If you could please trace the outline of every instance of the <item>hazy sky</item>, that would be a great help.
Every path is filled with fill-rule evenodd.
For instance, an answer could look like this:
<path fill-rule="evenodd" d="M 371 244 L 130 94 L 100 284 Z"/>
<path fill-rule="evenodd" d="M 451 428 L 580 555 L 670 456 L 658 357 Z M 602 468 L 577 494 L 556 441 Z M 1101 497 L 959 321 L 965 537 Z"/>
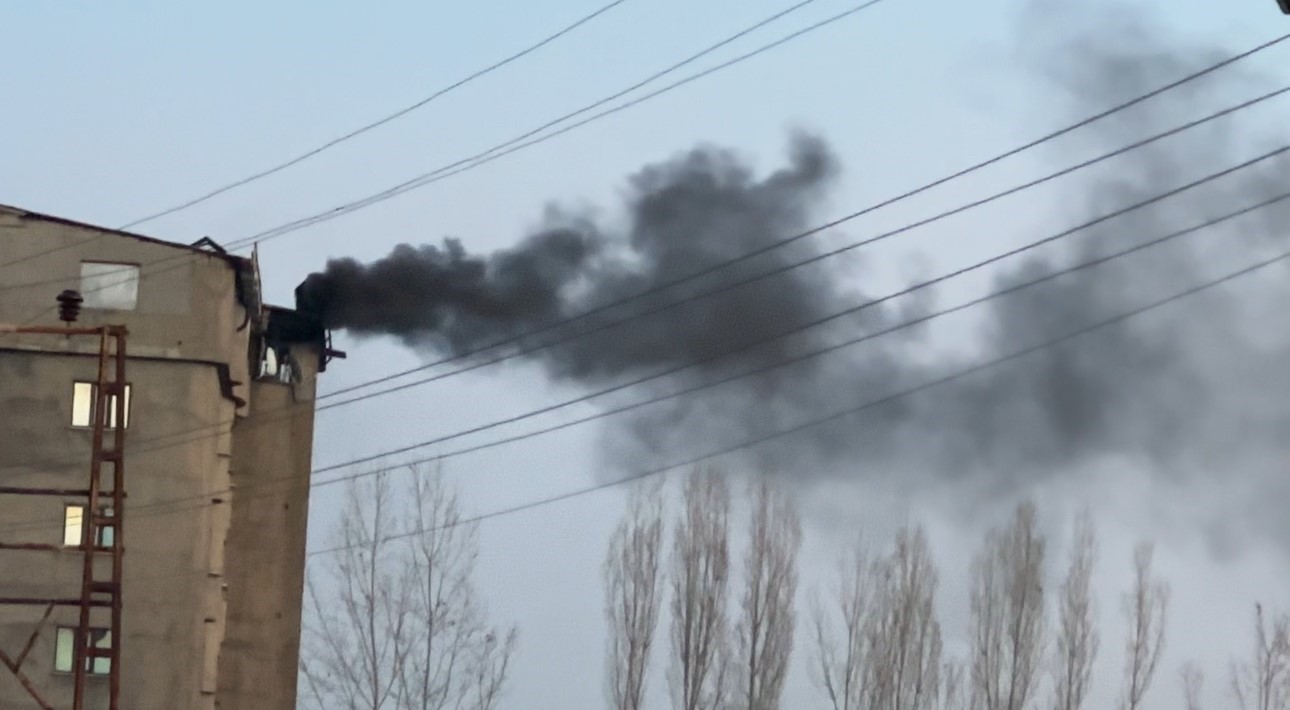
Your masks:
<path fill-rule="evenodd" d="M 589 12 L 598 1 L 352 4 L 287 1 L 266 4 L 235 1 L 208 5 L 8 2 L 0 12 L 6 38 L 0 44 L 0 203 L 109 226 L 121 225 L 278 162 L 421 98 Z M 886 2 L 774 51 L 615 116 L 451 179 L 263 245 L 260 252 L 269 299 L 289 305 L 293 287 L 332 256 L 378 257 L 400 242 L 435 242 L 452 235 L 475 253 L 511 246 L 537 225 L 550 203 L 595 210 L 611 223 L 619 217 L 625 181 L 635 170 L 703 143 L 732 148 L 761 174 L 786 164 L 790 129 L 805 128 L 829 142 L 843 171 L 817 221 L 847 213 L 1032 139 L 1113 100 L 1084 95 L 1078 80 L 1060 86 L 1052 74 L 1079 75 L 1081 47 L 1047 44 L 1061 32 L 1024 18 L 1021 0 Z M 1254 507 L 1228 472 L 1168 479 L 1132 456 L 1106 456 L 1064 476 L 1046 476 L 989 496 L 963 493 L 975 484 L 858 473 L 799 488 L 809 521 L 803 590 L 827 579 L 836 545 L 862 529 L 879 540 L 906 518 L 927 523 L 942 570 L 942 611 L 951 650 L 965 628 L 967 561 L 983 528 L 997 523 L 1017 495 L 1035 495 L 1047 522 L 1062 531 L 1081 504 L 1092 504 L 1102 529 L 1103 650 L 1094 692 L 1100 708 L 1116 697 L 1122 638 L 1117 595 L 1127 582 L 1132 542 L 1144 536 L 1159 541 L 1158 565 L 1174 587 L 1168 650 L 1151 707 L 1177 701 L 1177 664 L 1194 657 L 1209 673 L 1208 700 L 1226 702 L 1226 658 L 1245 649 L 1253 600 L 1286 607 L 1287 550 L 1259 519 L 1276 506 Z M 206 235 L 225 243 L 393 185 L 517 135 L 629 84 L 790 4 L 784 0 L 632 0 L 558 42 L 413 113 L 290 170 L 138 229 L 144 233 L 187 243 Z M 479 582 L 497 618 L 517 621 L 522 634 L 505 709 L 588 708 L 603 704 L 600 563 L 623 498 L 610 491 L 486 522 Z M 493 368 L 324 413 L 317 428 L 315 462 L 325 466 L 532 409 L 581 392 L 551 384 L 535 366 Z M 1078 183 L 1052 185 L 864 252 L 864 290 L 877 293 L 1041 236 L 1069 223 L 1072 204 L 1088 201 Z M 472 511 L 483 512 L 560 493 L 598 480 L 606 463 L 597 425 L 589 425 L 452 461 L 447 467 Z M 1273 1 L 1122 0 L 1121 7 L 1139 6 L 1150 33 L 1169 31 L 1202 45 L 1242 50 L 1290 29 Z M 1058 152 L 1038 152 L 817 238 L 829 246 L 888 228 L 1056 168 L 1100 143 L 1073 141 Z M 325 373 L 324 392 L 413 366 L 421 357 L 392 341 L 350 339 L 341 333 L 337 345 L 350 354 Z M 699 64 L 705 67 L 852 6 L 845 0 L 821 0 Z M 971 317 L 932 324 L 927 353 L 971 350 Z M 335 488 L 314 495 L 310 545 L 322 547 L 338 507 Z M 785 705 L 805 709 L 819 700 L 798 664 Z M 1285 100 L 1259 109 L 1249 131 L 1285 116 Z M 949 301 L 989 285 L 975 277 L 938 294 Z M 1272 74 L 1290 58 L 1285 46 L 1257 62 Z M 651 707 L 665 708 L 665 686 L 651 687 Z M 650 468 L 661 461 L 613 462 L 620 469 Z M 595 412 L 587 404 L 542 423 Z M 1223 516 L 1243 523 L 1218 531 L 1212 521 Z M 1084 24 L 1106 22 L 1089 3 Z"/>

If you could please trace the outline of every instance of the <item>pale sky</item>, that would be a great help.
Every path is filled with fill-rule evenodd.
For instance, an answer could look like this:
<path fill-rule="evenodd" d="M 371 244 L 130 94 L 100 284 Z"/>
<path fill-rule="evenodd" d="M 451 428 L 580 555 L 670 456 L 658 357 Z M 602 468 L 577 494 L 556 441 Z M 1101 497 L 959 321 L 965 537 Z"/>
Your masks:
<path fill-rule="evenodd" d="M 415 101 L 588 13 L 599 1 L 356 4 L 234 1 L 196 7 L 158 2 L 122 4 L 9 2 L 0 11 L 6 37 L 0 44 L 0 202 L 112 228 L 280 162 Z M 639 168 L 705 142 L 735 149 L 762 173 L 784 164 L 788 129 L 804 127 L 830 141 L 845 173 L 818 221 L 826 221 L 1023 143 L 1071 121 L 1073 100 L 1020 58 L 1022 0 L 888 1 L 769 53 L 565 136 L 362 211 L 266 243 L 259 249 L 269 299 L 290 305 L 293 287 L 332 256 L 379 257 L 399 242 L 432 242 L 454 235 L 471 251 L 484 253 L 516 243 L 552 203 L 596 208 L 612 222 L 626 178 Z M 1094 701 L 1105 708 L 1116 698 L 1122 642 L 1118 595 L 1127 583 L 1132 543 L 1140 537 L 1158 541 L 1158 566 L 1174 587 L 1167 653 L 1150 708 L 1178 703 L 1177 665 L 1194 658 L 1206 669 L 1209 706 L 1226 708 L 1226 660 L 1246 650 L 1253 601 L 1286 608 L 1286 547 L 1251 533 L 1225 555 L 1214 555 L 1206 516 L 1238 514 L 1246 500 L 1221 475 L 1166 487 L 1131 461 L 1107 460 L 1080 473 L 1010 490 L 990 507 L 960 489 L 863 476 L 802 489 L 808 529 L 802 592 L 828 580 L 837 545 L 860 531 L 880 540 L 906 518 L 927 524 L 941 567 L 942 618 L 951 650 L 965 631 L 967 562 L 984 528 L 1000 523 L 1016 496 L 1035 495 L 1046 521 L 1061 534 L 1080 505 L 1092 505 L 1104 540 L 1097 580 L 1105 622 Z M 632 83 L 790 4 L 784 0 L 632 0 L 550 46 L 370 133 L 279 174 L 137 229 L 144 234 L 188 243 L 205 235 L 226 243 L 377 191 L 489 147 Z M 517 622 L 521 640 L 504 709 L 603 707 L 600 564 L 623 498 L 608 491 L 486 522 L 478 583 L 497 619 Z M 533 409 L 580 393 L 547 383 L 538 369 L 515 365 L 486 370 L 324 413 L 316 433 L 315 464 L 329 465 Z M 866 252 L 866 288 L 879 291 L 1039 236 L 1076 196 L 1049 186 L 1020 201 L 994 206 Z M 447 467 L 472 512 L 486 512 L 595 483 L 602 456 L 595 424 L 453 460 Z M 1238 52 L 1290 29 L 1272 0 L 1120 0 L 1190 38 Z M 820 238 L 829 245 L 887 228 L 1059 167 L 1039 151 Z M 352 340 L 339 332 L 336 345 L 350 354 L 323 377 L 324 392 L 414 366 L 422 357 L 389 340 Z M 821 0 L 697 65 L 708 66 L 852 6 L 847 0 Z M 310 545 L 321 548 L 337 512 L 337 490 L 326 487 L 313 496 Z M 785 707 L 824 707 L 802 667 L 810 652 L 803 634 Z M 971 320 L 934 324 L 937 347 L 959 350 Z M 1290 57 L 1283 46 L 1257 62 L 1275 77 Z M 1259 110 L 1260 126 L 1286 113 L 1285 100 Z M 666 708 L 666 687 L 656 678 L 649 707 Z M 980 290 L 979 277 L 941 295 Z M 541 423 L 597 411 L 585 405 Z M 1052 61 L 1079 63 L 1074 48 Z M 663 462 L 641 460 L 623 468 L 648 468 Z M 1064 540 L 1057 537 L 1051 555 L 1064 556 Z"/>

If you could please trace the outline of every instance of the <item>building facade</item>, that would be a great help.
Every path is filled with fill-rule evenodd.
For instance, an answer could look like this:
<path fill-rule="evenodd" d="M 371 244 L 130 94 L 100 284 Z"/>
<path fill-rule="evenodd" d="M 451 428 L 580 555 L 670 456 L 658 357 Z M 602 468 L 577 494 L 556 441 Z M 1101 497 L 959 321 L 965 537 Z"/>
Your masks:
<path fill-rule="evenodd" d="M 118 649 L 121 707 L 133 710 L 243 709 L 294 710 L 295 704 L 316 378 L 329 357 L 323 329 L 304 315 L 262 303 L 257 261 L 225 253 L 210 241 L 183 246 L 0 205 L 0 324 L 60 326 L 55 297 L 65 289 L 78 290 L 84 300 L 76 326 L 123 325 L 128 329 L 125 422 L 125 439 L 123 472 L 125 499 L 120 518 L 123 552 L 121 637 L 113 640 L 94 628 L 88 642 Z M 99 344 L 96 338 L 24 333 L 0 327 L 0 487 L 84 489 L 88 478 Z M 46 496 L 0 496 L 0 543 L 30 544 L 34 549 L 0 549 L 0 599 L 59 599 L 79 596 L 84 556 L 78 542 L 87 518 L 85 498 Z M 2 709 L 41 708 L 37 695 L 55 709 L 73 706 L 72 650 L 79 607 L 0 604 L 0 705 Z M 107 658 L 89 662 L 86 708 L 107 708 Z M 105 525 L 91 533 L 110 547 L 114 529 Z"/>

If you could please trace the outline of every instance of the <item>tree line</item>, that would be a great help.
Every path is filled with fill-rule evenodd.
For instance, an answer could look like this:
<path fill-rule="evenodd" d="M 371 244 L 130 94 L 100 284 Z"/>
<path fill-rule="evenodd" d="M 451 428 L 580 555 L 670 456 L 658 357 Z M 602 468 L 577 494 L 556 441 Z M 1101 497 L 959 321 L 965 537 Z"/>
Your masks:
<path fill-rule="evenodd" d="M 1086 707 L 1101 639 L 1091 584 L 1098 550 L 1094 525 L 1087 512 L 1075 520 L 1071 546 L 1055 585 L 1045 577 L 1047 545 L 1033 502 L 1020 503 L 1006 525 L 989 531 L 971 562 L 966 653 L 954 658 L 945 652 L 937 608 L 938 574 L 923 527 L 908 524 L 877 552 L 858 542 L 846 552 L 832 582 L 812 596 L 808 619 L 799 624 L 797 557 L 802 540 L 800 519 L 789 497 L 763 477 L 750 486 L 745 552 L 739 564 L 730 561 L 730 512 L 732 492 L 724 475 L 715 470 L 695 470 L 683 483 L 681 513 L 671 526 L 670 557 L 662 555 L 667 538 L 660 491 L 638 492 L 610 543 L 605 566 L 606 612 L 610 635 L 607 672 L 610 706 L 615 710 L 644 710 L 648 671 L 664 599 L 669 603 L 667 673 L 671 705 L 678 710 L 778 710 L 792 653 L 809 652 L 812 679 L 826 707 L 835 710 L 1077 710 Z M 1140 710 L 1157 678 L 1166 635 L 1170 586 L 1154 573 L 1152 544 L 1143 542 L 1132 551 L 1132 584 L 1122 597 L 1124 661 L 1118 703 L 1121 710 Z M 1230 704 L 1245 710 L 1290 710 L 1290 615 L 1269 619 L 1256 604 L 1254 649 L 1246 661 L 1233 663 L 1228 676 Z M 1188 710 L 1200 710 L 1203 675 L 1194 663 L 1185 663 L 1177 673 Z"/>
<path fill-rule="evenodd" d="M 1006 524 L 988 531 L 971 561 L 965 651 L 948 654 L 938 610 L 939 578 L 926 533 L 917 523 L 904 526 L 884 545 L 851 544 L 829 582 L 800 596 L 798 559 L 803 539 L 801 519 L 792 499 L 768 477 L 753 478 L 738 494 L 730 477 L 715 469 L 696 469 L 684 477 L 676 513 L 669 516 L 662 484 L 638 487 L 610 539 L 603 567 L 607 643 L 604 685 L 611 710 L 645 710 L 654 657 L 665 663 L 667 702 L 674 710 L 779 710 L 793 655 L 804 652 L 822 708 L 837 710 L 1076 710 L 1086 707 L 1102 639 L 1091 585 L 1098 554 L 1096 530 L 1088 513 L 1078 516 L 1057 579 L 1047 579 L 1049 547 L 1033 503 L 1019 504 Z M 404 489 L 396 490 L 386 473 L 354 486 L 333 533 L 340 551 L 308 582 L 306 623 L 302 641 L 301 707 L 358 710 L 494 710 L 500 703 L 518 636 L 515 627 L 492 625 L 471 580 L 479 551 L 476 525 L 464 519 L 456 491 L 437 471 L 413 470 Z M 1155 573 L 1151 543 L 1133 549 L 1131 582 L 1121 599 L 1124 664 L 1118 683 L 1118 710 L 1141 710 L 1154 685 L 1179 682 L 1187 710 L 1201 710 L 1204 676 L 1196 663 L 1183 663 L 1172 682 L 1159 678 L 1169 610 L 1170 586 Z M 1290 710 L 1290 615 L 1269 616 L 1256 604 L 1252 652 L 1227 670 L 1224 706 L 1250 710 Z M 732 559 L 733 503 L 743 495 L 748 508 L 739 559 Z"/>

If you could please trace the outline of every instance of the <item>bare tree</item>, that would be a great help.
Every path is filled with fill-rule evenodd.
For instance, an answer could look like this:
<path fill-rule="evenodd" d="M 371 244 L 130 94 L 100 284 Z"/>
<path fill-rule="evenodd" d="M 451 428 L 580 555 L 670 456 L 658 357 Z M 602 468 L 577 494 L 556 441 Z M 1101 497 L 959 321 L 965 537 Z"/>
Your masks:
<path fill-rule="evenodd" d="M 935 593 L 938 581 L 925 534 L 921 528 L 905 528 L 898 533 L 891 551 L 872 562 L 859 544 L 843 566 L 838 589 L 827 607 L 817 602 L 815 608 L 815 635 L 817 647 L 816 682 L 836 710 L 913 710 L 925 708 L 962 708 L 966 701 L 963 666 L 956 664 L 942 664 L 942 633 L 935 614 Z"/>
<path fill-rule="evenodd" d="M 1045 540 L 1037 528 L 1037 516 L 1033 503 L 1019 504 L 1011 524 L 1003 531 L 992 531 L 972 565 L 971 618 L 972 653 L 971 662 L 972 703 L 981 710 L 1022 710 L 1032 696 L 1043 646 L 1044 592 L 1042 576 Z"/>
<path fill-rule="evenodd" d="M 868 650 L 868 628 L 874 591 L 872 564 L 862 544 L 857 542 L 849 556 L 840 565 L 837 587 L 826 602 L 817 598 L 813 606 L 814 635 L 816 647 L 815 683 L 830 701 L 833 710 L 862 710 L 870 695 L 867 682 Z"/>
<path fill-rule="evenodd" d="M 660 606 L 660 560 L 663 530 L 661 488 L 654 486 L 646 491 L 634 490 L 627 513 L 612 537 L 604 569 L 606 584 L 605 610 L 610 636 L 607 663 L 607 684 L 612 707 L 616 710 L 642 710 L 644 699 L 646 678 Z"/>
<path fill-rule="evenodd" d="M 516 640 L 516 630 L 490 627 L 471 580 L 478 555 L 477 527 L 463 519 L 456 494 L 444 481 L 440 471 L 412 470 L 404 497 L 409 505 L 397 511 L 388 473 L 380 473 L 370 482 L 351 484 L 344 510 L 336 528 L 336 555 L 329 566 L 331 589 L 322 589 L 312 576 L 309 582 L 309 612 L 302 668 L 311 701 L 321 708 L 412 710 L 494 710 L 501 696 Z"/>
<path fill-rule="evenodd" d="M 397 707 L 397 695 L 404 650 L 409 633 L 406 623 L 409 600 L 407 580 L 401 573 L 396 551 L 384 543 L 395 532 L 396 518 L 391 510 L 393 494 L 387 473 L 378 473 L 373 480 L 351 483 L 342 516 L 333 532 L 337 552 L 330 562 L 328 580 L 335 591 L 325 598 L 312 574 L 307 583 L 307 596 L 311 613 L 306 621 L 302 667 L 313 702 L 320 708 L 340 707 L 356 710 L 378 710 Z"/>
<path fill-rule="evenodd" d="M 1168 586 L 1162 581 L 1152 578 L 1152 546 L 1148 543 L 1141 543 L 1136 547 L 1134 555 L 1134 587 L 1124 600 L 1124 607 L 1130 630 L 1126 645 L 1125 683 L 1122 705 L 1126 710 L 1138 710 L 1149 687 L 1160 658 L 1164 643 L 1165 623 L 1169 594 Z"/>
<path fill-rule="evenodd" d="M 1201 710 L 1200 696 L 1203 685 L 1203 673 L 1195 663 L 1187 662 L 1180 669 L 1180 678 L 1183 690 L 1185 706 L 1186 710 Z"/>
<path fill-rule="evenodd" d="M 729 488 L 721 473 L 711 470 L 695 470 L 687 479 L 684 490 L 684 510 L 674 532 L 673 568 L 672 639 L 674 654 L 670 677 L 675 705 L 679 710 L 713 710 L 724 707 L 727 692 L 728 656 L 727 595 L 729 565 L 728 525 L 730 504 Z"/>
<path fill-rule="evenodd" d="M 876 570 L 877 587 L 867 632 L 868 657 L 867 668 L 869 696 L 867 706 L 875 710 L 918 710 L 935 707 L 939 700 L 942 642 L 941 629 L 935 613 L 935 591 L 938 584 L 925 533 L 921 528 L 906 528 L 898 532 L 892 552 L 882 560 Z"/>
<path fill-rule="evenodd" d="M 736 630 L 740 707 L 749 710 L 778 710 L 792 650 L 796 627 L 795 602 L 798 579 L 797 556 L 801 541 L 800 519 L 790 500 L 773 487 L 769 478 L 762 476 L 754 486 L 749 545 L 745 559 L 745 576 L 740 618 Z"/>
<path fill-rule="evenodd" d="M 407 552 L 402 561 L 412 589 L 412 601 L 408 613 L 414 638 L 401 665 L 401 710 L 437 710 L 448 707 L 490 710 L 498 703 L 518 634 L 515 628 L 500 629 L 489 626 L 472 581 L 479 553 L 477 524 L 463 520 L 457 492 L 445 483 L 441 470 L 410 469 L 410 500 L 406 518 L 413 534 L 402 539 Z"/>
<path fill-rule="evenodd" d="M 942 665 L 940 710 L 969 710 L 968 698 L 965 680 L 965 670 L 963 664 L 957 661 L 945 661 Z"/>
<path fill-rule="evenodd" d="M 1056 710 L 1080 710 L 1089 690 L 1091 679 L 1092 665 L 1098 651 L 1099 639 L 1095 624 L 1096 612 L 1090 592 L 1090 586 L 1095 553 L 1095 534 L 1091 517 L 1086 511 L 1077 518 L 1067 573 L 1060 590 L 1059 609 L 1054 680 Z"/>
<path fill-rule="evenodd" d="M 1232 666 L 1232 689 L 1240 707 L 1244 710 L 1284 710 L 1290 707 L 1290 617 L 1283 615 L 1273 620 L 1270 627 L 1265 619 L 1262 605 L 1256 605 L 1256 618 L 1254 658 L 1245 664 Z"/>

